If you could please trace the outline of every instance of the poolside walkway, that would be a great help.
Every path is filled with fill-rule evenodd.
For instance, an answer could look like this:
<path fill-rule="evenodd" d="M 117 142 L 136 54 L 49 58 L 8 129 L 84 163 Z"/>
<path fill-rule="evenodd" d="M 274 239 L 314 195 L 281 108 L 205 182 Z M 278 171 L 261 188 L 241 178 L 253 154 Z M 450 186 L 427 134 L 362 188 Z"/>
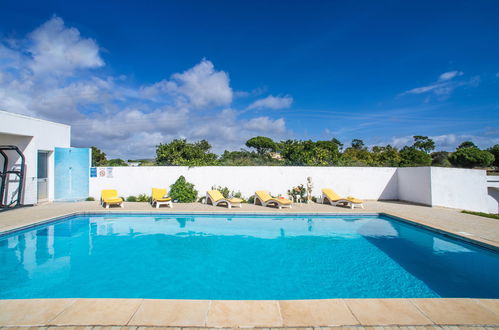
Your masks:
<path fill-rule="evenodd" d="M 89 329 L 139 329 L 148 327 L 205 328 L 232 328 L 237 327 L 325 329 L 334 328 L 387 329 L 455 329 L 459 327 L 471 327 L 475 329 L 489 329 L 499 327 L 499 299 L 440 299 L 336 299 L 289 301 L 228 301 L 182 300 L 118 299 L 48 299 L 0 300 L 0 330 L 9 327 L 36 327 L 60 329 L 70 327 L 85 327 Z M 146 203 L 125 203 L 125 208 L 102 209 L 97 202 L 55 203 L 20 209 L 0 213 L 0 233 L 55 217 L 78 212 L 133 212 L 170 213 L 174 212 L 203 213 L 225 212 L 236 213 L 376 213 L 381 212 L 407 219 L 421 225 L 478 242 L 492 248 L 499 248 L 499 220 L 490 219 L 461 213 L 457 210 L 444 208 L 419 206 L 400 202 L 386 202 L 367 202 L 364 209 L 350 209 L 316 204 L 298 205 L 291 209 L 280 210 L 245 204 L 241 209 L 229 209 L 196 203 L 188 204 L 175 204 L 173 209 L 165 208 L 155 209 Z"/>

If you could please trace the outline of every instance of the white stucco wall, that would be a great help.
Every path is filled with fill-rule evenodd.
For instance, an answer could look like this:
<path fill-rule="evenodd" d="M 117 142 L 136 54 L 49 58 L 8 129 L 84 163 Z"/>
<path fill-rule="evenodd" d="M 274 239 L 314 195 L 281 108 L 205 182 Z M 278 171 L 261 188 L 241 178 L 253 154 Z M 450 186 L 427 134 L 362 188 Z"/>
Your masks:
<path fill-rule="evenodd" d="M 499 188 L 492 187 L 488 187 L 488 201 L 487 199 L 488 207 L 488 213 L 499 214 Z"/>
<path fill-rule="evenodd" d="M 431 167 L 408 167 L 406 168 L 397 168 L 398 188 L 398 199 L 401 200 L 426 205 L 432 205 L 431 176 Z"/>
<path fill-rule="evenodd" d="M 193 183 L 201 196 L 214 185 L 225 186 L 240 192 L 246 197 L 253 195 L 256 190 L 268 190 L 274 195 L 280 194 L 286 195 L 289 188 L 305 183 L 307 177 L 311 175 L 314 186 L 313 195 L 319 197 L 321 188 L 332 187 L 339 195 L 352 196 L 368 200 L 401 200 L 431 206 L 439 206 L 485 212 L 489 211 L 490 206 L 485 171 L 462 169 L 427 167 L 395 168 L 355 167 L 217 167 L 194 167 L 159 166 L 155 167 L 112 167 L 112 177 L 102 177 L 90 178 L 90 195 L 98 200 L 102 189 L 117 189 L 120 195 L 124 197 L 141 194 L 151 195 L 151 187 L 161 187 L 168 188 L 182 174 L 189 182 Z"/>
<path fill-rule="evenodd" d="M 253 195 L 256 190 L 267 190 L 275 195 L 279 194 L 286 195 L 288 189 L 301 184 L 305 184 L 307 176 L 311 176 L 314 185 L 313 196 L 320 196 L 321 188 L 329 187 L 335 190 L 340 195 L 356 197 L 369 200 L 388 199 L 397 199 L 397 181 L 396 168 L 352 167 L 283 167 L 279 166 L 265 167 L 192 167 L 159 166 L 155 167 L 113 167 L 113 178 L 102 177 L 90 178 L 90 195 L 98 199 L 102 189 L 117 189 L 122 196 L 138 195 L 142 193 L 150 195 L 152 187 L 161 187 L 168 188 L 181 175 L 185 176 L 188 181 L 194 183 L 201 197 L 214 185 L 226 186 L 242 193 L 246 197 Z"/>
<path fill-rule="evenodd" d="M 476 211 L 488 212 L 488 199 L 486 171 L 484 170 L 431 167 L 431 185 L 432 205 Z"/>
<path fill-rule="evenodd" d="M 70 126 L 39 119 L 25 116 L 3 111 L 0 111 L 0 145 L 11 144 L 18 146 L 24 154 L 26 159 L 25 189 L 24 204 L 32 204 L 37 202 L 37 154 L 39 150 L 49 152 L 48 167 L 48 197 L 50 201 L 53 200 L 54 192 L 54 182 L 53 178 L 54 170 L 54 156 L 53 152 L 55 147 L 70 147 Z M 15 155 L 12 152 L 8 155 Z"/>

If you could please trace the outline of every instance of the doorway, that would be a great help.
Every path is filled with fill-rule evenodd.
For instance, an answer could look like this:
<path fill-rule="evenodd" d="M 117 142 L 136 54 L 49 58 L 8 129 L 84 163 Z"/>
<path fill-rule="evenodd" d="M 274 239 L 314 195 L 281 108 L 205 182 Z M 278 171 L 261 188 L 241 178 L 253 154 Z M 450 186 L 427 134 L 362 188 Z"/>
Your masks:
<path fill-rule="evenodd" d="M 37 172 L 37 199 L 38 203 L 43 202 L 48 202 L 48 165 L 49 151 L 38 151 Z"/>

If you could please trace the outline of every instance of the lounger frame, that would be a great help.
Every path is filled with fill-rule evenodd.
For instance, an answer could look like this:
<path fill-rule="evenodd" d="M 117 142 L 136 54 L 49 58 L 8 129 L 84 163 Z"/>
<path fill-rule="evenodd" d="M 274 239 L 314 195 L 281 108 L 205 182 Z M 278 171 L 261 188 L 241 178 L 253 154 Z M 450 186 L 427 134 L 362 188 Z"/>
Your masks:
<path fill-rule="evenodd" d="M 230 208 L 238 206 L 240 208 L 242 208 L 242 202 L 236 203 L 231 202 L 227 199 L 220 199 L 216 201 L 215 202 L 207 192 L 206 197 L 206 204 L 210 205 L 217 206 L 222 203 L 223 203 L 227 204 L 227 208 L 231 209 Z"/>
<path fill-rule="evenodd" d="M 364 209 L 363 203 L 354 203 L 351 201 L 347 199 L 332 200 L 323 193 L 322 196 L 322 203 L 324 204 L 329 204 L 333 206 L 347 206 L 351 208 L 353 210 L 356 205 L 360 206 L 360 208 Z"/>
<path fill-rule="evenodd" d="M 101 206 L 107 208 L 105 209 L 109 209 L 109 206 L 112 205 L 118 205 L 122 208 L 124 208 L 124 201 L 118 202 L 110 202 L 112 203 L 106 202 L 101 198 L 100 202 Z"/>
<path fill-rule="evenodd" d="M 261 205 L 265 207 L 270 206 L 276 206 L 280 209 L 284 208 L 282 207 L 292 208 L 292 204 L 281 204 L 279 200 L 274 198 L 267 200 L 267 202 L 265 202 L 258 197 L 258 195 L 255 195 L 254 204 L 255 205 Z"/>
<path fill-rule="evenodd" d="M 165 205 L 170 208 L 173 208 L 172 200 L 171 199 L 168 201 L 164 201 L 152 200 L 151 202 L 151 206 L 158 208 L 162 205 Z"/>

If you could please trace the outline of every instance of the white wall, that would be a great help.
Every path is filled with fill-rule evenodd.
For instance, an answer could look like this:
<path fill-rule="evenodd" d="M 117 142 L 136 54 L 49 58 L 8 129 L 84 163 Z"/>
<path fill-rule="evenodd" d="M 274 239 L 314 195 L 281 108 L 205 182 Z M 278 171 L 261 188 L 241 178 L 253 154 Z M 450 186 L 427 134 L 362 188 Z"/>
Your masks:
<path fill-rule="evenodd" d="M 488 213 L 499 214 L 499 188 L 492 187 L 488 187 Z"/>
<path fill-rule="evenodd" d="M 368 200 L 400 200 L 432 206 L 439 206 L 485 212 L 490 208 L 485 171 L 462 169 L 427 167 L 395 168 L 361 167 L 282 167 L 278 166 L 264 167 L 196 167 L 157 166 L 153 167 L 112 167 L 112 177 L 102 177 L 90 178 L 90 195 L 98 200 L 102 189 L 117 189 L 120 195 L 124 197 L 141 194 L 151 195 L 151 187 L 161 187 L 168 188 L 182 174 L 189 182 L 193 183 L 201 196 L 214 185 L 225 186 L 240 192 L 246 197 L 253 195 L 256 190 L 268 190 L 274 195 L 280 194 L 287 195 L 287 190 L 300 184 L 305 184 L 307 176 L 311 176 L 314 185 L 313 196 L 321 196 L 320 188 L 331 187 L 342 196 L 353 196 Z"/>
<path fill-rule="evenodd" d="M 25 190 L 24 203 L 31 204 L 37 202 L 37 154 L 39 150 L 44 151 L 49 151 L 48 168 L 48 196 L 50 201 L 53 200 L 54 192 L 54 154 L 53 152 L 55 147 L 70 147 L 70 126 L 25 116 L 3 111 L 0 111 L 0 145 L 9 144 L 13 144 L 19 147 L 24 154 L 26 159 Z M 8 154 L 13 156 L 13 153 Z"/>
<path fill-rule="evenodd" d="M 398 188 L 398 199 L 401 200 L 426 205 L 432 205 L 431 176 L 431 167 L 408 167 L 406 168 L 397 168 Z"/>
<path fill-rule="evenodd" d="M 354 167 L 283 167 L 279 166 L 263 167 L 196 167 L 157 166 L 153 167 L 113 167 L 113 178 L 102 177 L 90 178 L 90 195 L 98 199 L 102 189 L 117 189 L 120 195 L 125 197 L 144 193 L 150 196 L 152 187 L 161 187 L 168 188 L 181 175 L 185 176 L 188 181 L 194 184 L 201 197 L 214 185 L 226 186 L 242 193 L 246 197 L 253 195 L 256 190 L 267 190 L 275 195 L 279 194 L 287 195 L 287 190 L 300 184 L 305 184 L 307 176 L 311 176 L 314 185 L 313 196 L 320 196 L 321 188 L 330 187 L 341 195 L 373 200 L 384 199 L 397 199 L 397 181 L 396 168 Z"/>

